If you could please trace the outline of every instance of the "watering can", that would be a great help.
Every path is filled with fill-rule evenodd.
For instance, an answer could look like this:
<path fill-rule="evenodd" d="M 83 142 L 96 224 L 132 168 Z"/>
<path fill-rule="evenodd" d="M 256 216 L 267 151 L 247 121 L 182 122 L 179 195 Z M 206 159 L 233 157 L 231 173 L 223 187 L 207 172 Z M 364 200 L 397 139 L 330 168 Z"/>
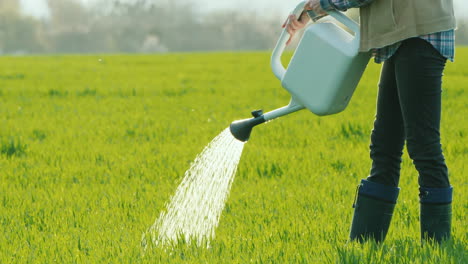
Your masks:
<path fill-rule="evenodd" d="M 248 141 L 253 127 L 268 121 L 306 108 L 316 115 L 323 116 L 341 112 L 346 108 L 368 63 L 371 56 L 370 52 L 359 52 L 360 32 L 359 25 L 345 15 L 338 11 L 329 11 L 328 14 L 351 30 L 354 36 L 332 22 L 320 23 L 314 23 L 306 29 L 286 69 L 282 66 L 281 57 L 290 36 L 285 27 L 272 53 L 271 60 L 271 65 L 274 75 L 280 80 L 282 85 L 291 95 L 291 99 L 288 105 L 264 114 L 262 110 L 252 111 L 253 118 L 235 121 L 230 126 L 230 130 L 234 137 L 243 142 Z M 299 17 L 304 9 L 306 1 L 299 3 L 292 13 Z"/>

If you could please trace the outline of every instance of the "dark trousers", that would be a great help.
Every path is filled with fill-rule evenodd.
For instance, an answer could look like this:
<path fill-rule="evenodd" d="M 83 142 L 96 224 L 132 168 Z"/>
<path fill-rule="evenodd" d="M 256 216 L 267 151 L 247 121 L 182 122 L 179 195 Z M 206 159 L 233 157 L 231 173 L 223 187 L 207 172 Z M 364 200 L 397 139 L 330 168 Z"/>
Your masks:
<path fill-rule="evenodd" d="M 381 74 L 378 94 L 376 118 L 371 136 L 370 155 L 372 162 L 372 167 L 368 180 L 391 186 L 398 186 L 400 174 L 401 155 L 406 140 L 407 150 L 419 174 L 418 182 L 421 187 L 442 188 L 449 187 L 448 171 L 442 151 L 440 141 L 441 91 L 442 77 L 446 60 L 431 44 L 419 38 L 412 38 L 404 41 L 394 55 L 384 63 Z"/>

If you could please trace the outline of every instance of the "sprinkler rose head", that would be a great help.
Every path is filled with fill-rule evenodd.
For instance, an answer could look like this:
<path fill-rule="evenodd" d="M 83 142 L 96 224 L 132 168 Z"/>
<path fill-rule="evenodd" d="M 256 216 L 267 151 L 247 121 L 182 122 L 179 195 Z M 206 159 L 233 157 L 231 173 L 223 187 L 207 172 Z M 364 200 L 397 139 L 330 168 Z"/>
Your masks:
<path fill-rule="evenodd" d="M 263 115 L 263 111 L 261 110 L 257 110 L 252 112 L 253 118 L 235 121 L 231 123 L 230 127 L 230 131 L 233 136 L 238 140 L 244 142 L 248 141 L 252 130 L 254 126 L 264 123 L 266 121 Z"/>

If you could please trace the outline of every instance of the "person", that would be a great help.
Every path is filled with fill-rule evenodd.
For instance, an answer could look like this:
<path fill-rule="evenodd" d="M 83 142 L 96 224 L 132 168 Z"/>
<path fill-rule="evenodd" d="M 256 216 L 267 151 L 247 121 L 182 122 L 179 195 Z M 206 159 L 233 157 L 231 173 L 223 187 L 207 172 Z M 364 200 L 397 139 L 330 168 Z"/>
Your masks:
<path fill-rule="evenodd" d="M 360 51 L 372 51 L 376 63 L 384 62 L 381 70 L 377 102 L 376 115 L 371 135 L 370 156 L 372 163 L 369 176 L 361 181 L 358 187 L 349 239 L 361 242 L 371 239 L 379 242 L 385 239 L 399 193 L 400 166 L 403 147 L 406 140 L 407 150 L 419 175 L 420 218 L 421 240 L 439 242 L 450 237 L 451 228 L 452 192 L 447 169 L 440 142 L 441 98 L 442 76 L 447 59 L 453 61 L 454 57 L 454 30 L 456 26 L 452 0 L 308 0 L 305 9 L 298 19 L 293 15 L 289 16 L 284 25 L 292 37 L 298 30 L 304 28 L 311 18 L 315 20 L 326 15 L 326 11 L 333 10 L 345 11 L 351 8 L 359 8 L 361 33 Z"/>

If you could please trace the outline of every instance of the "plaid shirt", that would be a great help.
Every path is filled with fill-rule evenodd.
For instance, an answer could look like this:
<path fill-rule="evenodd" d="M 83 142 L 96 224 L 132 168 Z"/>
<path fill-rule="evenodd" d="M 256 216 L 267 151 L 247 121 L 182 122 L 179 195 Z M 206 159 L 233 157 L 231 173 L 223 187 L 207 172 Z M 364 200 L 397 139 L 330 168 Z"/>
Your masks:
<path fill-rule="evenodd" d="M 438 32 L 420 36 L 419 37 L 427 41 L 443 56 L 448 59 L 452 61 L 454 60 L 455 44 L 455 38 L 454 29 L 446 31 Z M 323 9 L 327 11 L 336 10 L 345 11 L 350 8 L 361 7 L 370 4 L 373 0 L 320 0 L 320 4 Z M 398 49 L 401 45 L 401 41 L 381 48 L 377 48 L 373 50 L 374 59 L 376 63 L 380 63 L 391 57 Z"/>

